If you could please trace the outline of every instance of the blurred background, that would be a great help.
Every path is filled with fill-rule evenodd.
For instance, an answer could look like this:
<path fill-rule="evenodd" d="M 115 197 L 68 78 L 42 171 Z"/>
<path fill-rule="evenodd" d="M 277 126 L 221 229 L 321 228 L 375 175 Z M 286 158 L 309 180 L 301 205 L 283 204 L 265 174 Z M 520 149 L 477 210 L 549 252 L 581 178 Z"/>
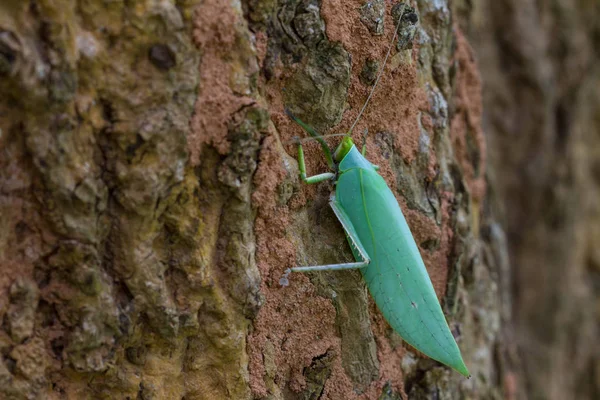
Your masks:
<path fill-rule="evenodd" d="M 600 150 L 600 71 L 598 67 L 600 36 L 599 14 L 600 4 L 596 1 L 501 1 L 464 2 L 458 8 L 465 19 L 461 22 L 475 51 L 483 83 L 483 125 L 486 137 L 489 163 L 488 178 L 495 195 L 508 242 L 514 333 L 526 382 L 523 390 L 532 398 L 598 398 L 600 385 L 599 331 L 600 279 L 600 220 L 599 182 Z"/>

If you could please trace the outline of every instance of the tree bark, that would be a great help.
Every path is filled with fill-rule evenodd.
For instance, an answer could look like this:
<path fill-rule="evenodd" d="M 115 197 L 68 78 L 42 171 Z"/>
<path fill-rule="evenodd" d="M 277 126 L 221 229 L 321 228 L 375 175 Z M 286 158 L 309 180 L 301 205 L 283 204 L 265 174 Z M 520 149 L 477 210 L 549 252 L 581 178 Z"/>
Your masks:
<path fill-rule="evenodd" d="M 599 107 L 598 84 L 599 7 L 593 1 L 455 2 L 424 0 L 409 2 L 325 0 L 29 1 L 9 0 L 0 5 L 0 393 L 2 399 L 268 399 L 593 398 L 598 396 L 598 310 L 599 254 L 594 245 L 600 232 L 596 196 Z M 417 242 L 451 328 L 473 376 L 467 380 L 407 346 L 380 315 L 357 271 L 292 274 L 288 288 L 278 282 L 290 266 L 335 263 L 353 259 L 342 229 L 327 203 L 333 184 L 303 185 L 299 179 L 294 138 L 306 135 L 284 113 L 285 107 L 321 133 L 347 132 L 372 88 L 397 24 L 401 27 L 374 95 L 351 135 L 360 144 L 367 129 L 367 154 L 396 195 Z M 309 174 L 328 170 L 318 145 L 304 143 Z"/>

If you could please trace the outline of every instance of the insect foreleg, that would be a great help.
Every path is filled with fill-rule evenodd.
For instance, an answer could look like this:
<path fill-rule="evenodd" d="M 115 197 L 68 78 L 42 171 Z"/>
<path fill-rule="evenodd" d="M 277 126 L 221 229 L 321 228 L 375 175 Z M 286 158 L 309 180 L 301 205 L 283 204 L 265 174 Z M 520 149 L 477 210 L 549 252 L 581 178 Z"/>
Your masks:
<path fill-rule="evenodd" d="M 366 157 L 366 150 L 367 150 L 366 146 L 368 131 L 368 129 L 365 129 L 363 135 L 363 144 L 362 148 L 361 153 L 363 157 Z M 372 165 L 375 170 L 375 171 L 379 171 L 380 167 L 378 165 L 372 164 Z"/>
<path fill-rule="evenodd" d="M 302 145 L 298 142 L 298 162 L 299 166 L 300 174 L 302 181 L 308 184 L 312 184 L 335 178 L 335 174 L 331 172 L 324 173 L 308 177 L 307 178 L 306 171 L 305 160 Z"/>
<path fill-rule="evenodd" d="M 310 126 L 306 124 L 302 121 L 296 117 L 286 108 L 285 113 L 294 121 L 299 125 L 315 139 L 319 142 L 321 146 L 328 164 L 330 168 L 334 169 L 334 162 L 332 157 L 331 150 L 325 141 L 324 142 L 323 136 L 318 133 Z"/>
<path fill-rule="evenodd" d="M 365 128 L 364 132 L 363 133 L 363 143 L 361 153 L 363 156 L 364 158 L 366 155 L 366 145 L 368 133 L 368 128 Z"/>

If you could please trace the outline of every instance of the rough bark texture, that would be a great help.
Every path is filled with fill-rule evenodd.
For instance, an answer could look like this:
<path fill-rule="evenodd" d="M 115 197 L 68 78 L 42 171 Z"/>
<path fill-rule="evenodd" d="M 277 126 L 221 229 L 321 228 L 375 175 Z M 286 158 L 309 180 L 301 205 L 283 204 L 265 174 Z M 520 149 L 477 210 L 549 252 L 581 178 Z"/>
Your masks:
<path fill-rule="evenodd" d="M 208 0 L 138 1 L 8 0 L 0 8 L 0 399 L 271 399 L 590 398 L 599 397 L 598 320 L 600 213 L 595 196 L 600 190 L 600 143 L 599 7 L 594 0 L 448 2 L 444 0 L 419 0 L 404 4 L 379 0 Z M 399 19 L 399 37 L 370 106 L 352 133 L 357 143 L 368 128 L 367 154 L 398 196 L 472 376 L 468 381 L 405 345 L 378 313 L 357 271 L 292 275 L 289 288 L 277 284 L 284 270 L 294 265 L 338 262 L 352 258 L 342 230 L 327 204 L 332 184 L 307 187 L 299 182 L 293 137 L 305 135 L 283 112 L 285 107 L 323 133 L 347 132 L 371 88 Z M 305 144 L 309 173 L 327 169 L 318 146 Z"/>

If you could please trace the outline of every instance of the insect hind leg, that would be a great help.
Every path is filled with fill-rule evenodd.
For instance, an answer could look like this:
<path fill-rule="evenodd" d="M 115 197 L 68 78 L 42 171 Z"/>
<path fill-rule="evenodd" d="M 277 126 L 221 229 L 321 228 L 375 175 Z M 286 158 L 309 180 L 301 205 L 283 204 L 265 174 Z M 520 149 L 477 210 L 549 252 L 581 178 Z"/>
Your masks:
<path fill-rule="evenodd" d="M 281 286 L 285 286 L 289 285 L 288 275 L 292 272 L 328 271 L 335 270 L 358 269 L 366 267 L 370 264 L 371 261 L 358 236 L 355 229 L 347 215 L 337 202 L 334 195 L 332 196 L 329 203 L 338 219 L 342 225 L 353 251 L 353 253 L 358 260 L 353 263 L 346 263 L 322 265 L 298 267 L 295 267 L 287 269 L 279 282 Z"/>
<path fill-rule="evenodd" d="M 340 221 L 352 248 L 354 254 L 358 261 L 367 263 L 363 266 L 367 266 L 371 261 L 364 247 L 361 242 L 355 229 L 349 217 L 337 201 L 334 194 L 330 199 L 329 203 L 339 221 Z"/>

